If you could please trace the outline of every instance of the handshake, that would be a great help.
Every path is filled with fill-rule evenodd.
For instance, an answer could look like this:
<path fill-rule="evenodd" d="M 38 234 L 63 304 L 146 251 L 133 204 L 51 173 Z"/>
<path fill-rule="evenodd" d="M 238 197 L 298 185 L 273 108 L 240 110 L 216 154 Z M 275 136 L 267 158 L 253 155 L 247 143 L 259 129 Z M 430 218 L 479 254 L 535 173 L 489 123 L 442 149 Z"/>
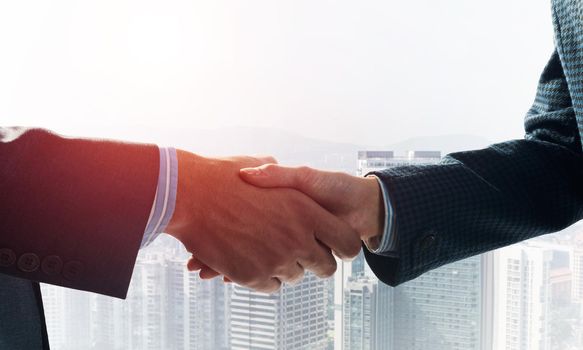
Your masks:
<path fill-rule="evenodd" d="M 192 256 L 187 267 L 192 271 L 200 270 L 200 278 L 207 279 L 223 275 L 224 281 L 232 281 L 261 292 L 276 292 L 283 282 L 293 283 L 302 279 L 306 269 L 321 277 L 330 277 L 337 270 L 334 255 L 342 259 L 351 259 L 359 253 L 362 242 L 378 239 L 384 227 L 385 213 L 381 190 L 376 179 L 355 177 L 347 174 L 321 171 L 305 167 L 294 168 L 279 166 L 273 158 L 238 157 L 219 159 L 204 158 L 178 149 L 178 185 L 175 211 L 166 231 L 183 243 Z"/>

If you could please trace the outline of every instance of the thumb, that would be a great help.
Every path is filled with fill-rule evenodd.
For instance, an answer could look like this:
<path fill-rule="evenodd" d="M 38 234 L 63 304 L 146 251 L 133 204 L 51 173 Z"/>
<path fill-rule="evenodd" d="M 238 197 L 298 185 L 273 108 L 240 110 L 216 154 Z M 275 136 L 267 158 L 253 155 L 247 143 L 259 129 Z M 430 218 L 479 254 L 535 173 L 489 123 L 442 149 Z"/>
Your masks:
<path fill-rule="evenodd" d="M 268 188 L 292 188 L 302 192 L 317 202 L 324 206 L 332 204 L 342 198 L 345 187 L 340 180 L 342 174 L 323 171 L 318 170 L 307 167 L 287 167 L 274 164 L 267 164 L 253 168 L 245 168 L 240 170 L 240 177 L 246 182 L 257 187 Z"/>
<path fill-rule="evenodd" d="M 308 168 L 295 168 L 282 166 L 275 164 L 265 164 L 260 166 L 244 168 L 240 170 L 240 175 L 243 180 L 257 187 L 270 188 L 275 188 L 282 187 L 286 188 L 305 189 L 309 190 L 309 186 L 305 183 L 307 176 Z"/>

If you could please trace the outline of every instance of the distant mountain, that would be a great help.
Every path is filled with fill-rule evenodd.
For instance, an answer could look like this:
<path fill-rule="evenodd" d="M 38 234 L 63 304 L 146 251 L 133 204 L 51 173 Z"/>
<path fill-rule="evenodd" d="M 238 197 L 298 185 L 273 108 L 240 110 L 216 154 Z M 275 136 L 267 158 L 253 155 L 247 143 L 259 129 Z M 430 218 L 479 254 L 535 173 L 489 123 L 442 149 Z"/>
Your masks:
<path fill-rule="evenodd" d="M 228 129 L 204 130 L 192 131 L 188 133 L 188 140 L 185 144 L 186 148 L 207 155 L 235 155 L 239 154 L 262 155 L 273 155 L 282 163 L 290 165 L 298 165 L 303 164 L 325 169 L 353 172 L 355 168 L 357 151 L 369 148 L 368 146 L 326 141 L 307 137 L 281 130 L 252 128 L 226 128 Z M 185 134 L 184 137 L 177 137 L 181 140 L 187 139 Z M 172 133 L 169 137 L 177 135 Z"/>
<path fill-rule="evenodd" d="M 130 134 L 132 140 L 156 143 L 162 145 L 171 145 L 205 155 L 214 156 L 243 155 L 273 155 L 282 163 L 292 165 L 303 164 L 324 169 L 354 172 L 356 166 L 357 152 L 361 150 L 394 150 L 398 155 L 410 150 L 435 150 L 440 151 L 444 154 L 455 151 L 481 148 L 489 144 L 488 140 L 479 137 L 468 135 L 453 135 L 418 137 L 385 146 L 360 145 L 348 143 L 335 142 L 306 137 L 283 130 L 260 128 L 247 128 L 243 127 L 214 129 L 187 129 L 162 127 L 158 129 L 142 127 L 123 128 L 122 127 L 92 129 L 90 136 L 105 136 L 113 138 L 127 139 Z"/>
<path fill-rule="evenodd" d="M 486 139 L 469 135 L 451 135 L 420 137 L 408 139 L 403 141 L 385 146 L 374 146 L 363 144 L 358 144 L 335 142 L 306 137 L 285 131 L 273 129 L 243 128 L 230 128 L 226 129 L 202 130 L 188 133 L 190 138 L 187 148 L 204 154 L 215 155 L 250 154 L 268 154 L 276 156 L 283 163 L 294 165 L 299 164 L 304 164 L 326 169 L 346 170 L 353 171 L 355 167 L 358 150 L 391 150 L 401 155 L 410 150 L 432 150 L 441 151 L 443 155 L 457 151 L 483 148 L 491 143 Z M 172 133 L 168 137 L 177 135 Z"/>
<path fill-rule="evenodd" d="M 492 143 L 488 140 L 479 136 L 467 135 L 444 135 L 440 136 L 429 136 L 412 138 L 396 143 L 388 145 L 386 149 L 398 152 L 405 152 L 409 150 L 437 150 L 442 152 L 442 154 L 446 154 L 457 151 L 477 149 L 483 148 Z"/>

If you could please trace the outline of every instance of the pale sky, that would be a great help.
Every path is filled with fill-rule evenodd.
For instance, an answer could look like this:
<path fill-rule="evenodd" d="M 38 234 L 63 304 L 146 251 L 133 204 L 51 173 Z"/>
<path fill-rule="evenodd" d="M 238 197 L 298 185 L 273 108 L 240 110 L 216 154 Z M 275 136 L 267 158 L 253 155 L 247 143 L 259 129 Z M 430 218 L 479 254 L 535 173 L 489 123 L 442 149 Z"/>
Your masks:
<path fill-rule="evenodd" d="M 426 0 L 408 1 L 386 0 L 245 0 L 144 0 L 54 1 L 0 1 L 0 120 L 2 125 L 37 125 L 68 133 L 90 134 L 94 128 L 138 125 L 152 127 L 170 125 L 186 129 L 199 129 L 241 126 L 277 128 L 329 140 L 377 145 L 390 144 L 416 135 L 477 134 L 494 141 L 522 137 L 522 118 L 533 100 L 538 78 L 553 49 L 550 0 Z"/>

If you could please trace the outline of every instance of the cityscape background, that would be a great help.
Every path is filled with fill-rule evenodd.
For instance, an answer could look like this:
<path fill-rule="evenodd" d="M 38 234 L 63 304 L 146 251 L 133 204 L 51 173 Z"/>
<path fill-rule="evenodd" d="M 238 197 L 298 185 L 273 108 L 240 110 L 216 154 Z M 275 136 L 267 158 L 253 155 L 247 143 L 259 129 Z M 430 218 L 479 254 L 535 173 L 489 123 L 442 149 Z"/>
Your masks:
<path fill-rule="evenodd" d="M 438 154 L 482 147 L 492 142 L 523 137 L 522 118 L 533 102 L 539 76 L 554 48 L 549 0 L 403 1 L 369 0 L 281 0 L 231 1 L 156 0 L 50 1 L 0 1 L 0 115 L 3 125 L 41 126 L 67 135 L 109 138 L 174 146 L 204 155 L 273 154 L 282 164 L 304 165 L 362 175 L 367 169 L 411 162 L 436 162 Z M 319 281 L 308 275 L 305 282 L 269 297 L 218 281 L 203 282 L 183 269 L 186 257 L 179 244 L 164 236 L 139 254 L 127 301 L 44 285 L 43 290 L 50 338 L 54 349 L 321 349 L 581 349 L 581 307 L 583 291 L 582 225 L 578 224 L 562 232 L 445 266 L 393 290 L 378 282 L 361 259 L 342 264 L 334 278 Z"/>
<path fill-rule="evenodd" d="M 580 349 L 583 344 L 583 224 L 577 224 L 562 232 L 549 235 L 453 263 L 429 272 L 395 289 L 379 282 L 367 265 L 361 253 L 353 262 L 341 262 L 334 278 L 319 279 L 309 273 L 299 285 L 285 285 L 280 292 L 270 295 L 254 292 L 237 285 L 225 284 L 219 279 L 204 282 L 184 268 L 188 256 L 179 242 L 165 234 L 139 253 L 127 301 L 46 285 L 42 287 L 51 346 L 58 350 L 103 349 L 167 349 L 236 350 L 251 349 L 418 350 L 528 350 Z M 340 153 L 324 155 L 319 166 L 344 170 L 352 163 L 352 174 L 362 175 L 372 170 L 406 164 L 429 164 L 439 162 L 443 152 L 426 149 L 403 151 L 361 150 L 350 156 Z"/>

